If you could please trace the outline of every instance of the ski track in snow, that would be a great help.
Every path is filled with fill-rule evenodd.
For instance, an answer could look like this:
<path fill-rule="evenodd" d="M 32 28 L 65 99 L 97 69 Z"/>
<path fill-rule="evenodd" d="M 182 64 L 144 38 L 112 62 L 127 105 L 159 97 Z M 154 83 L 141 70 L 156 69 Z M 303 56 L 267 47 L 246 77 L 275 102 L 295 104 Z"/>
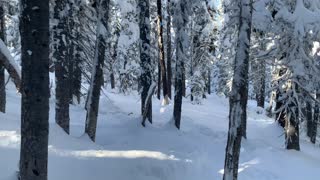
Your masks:
<path fill-rule="evenodd" d="M 50 99 L 50 108 L 49 171 L 49 180 L 68 180 L 72 179 L 83 180 L 167 180 L 213 180 L 222 178 L 228 123 L 228 100 L 212 95 L 200 105 L 192 105 L 189 100 L 184 99 L 181 131 L 176 130 L 171 122 L 173 105 L 162 106 L 160 101 L 153 99 L 153 124 L 147 124 L 146 128 L 141 127 L 140 106 L 139 96 L 135 94 L 125 96 L 111 91 L 106 93 L 108 97 L 102 96 L 101 101 L 97 133 L 97 143 L 92 143 L 87 136 L 83 135 L 85 122 L 85 112 L 83 108 L 84 104 L 70 106 L 71 122 L 71 135 L 66 135 L 54 122 L 54 99 Z M 284 150 L 284 139 L 281 128 L 277 126 L 274 120 L 256 113 L 255 103 L 250 101 L 248 105 L 248 139 L 242 141 L 239 169 L 239 180 L 313 180 L 320 176 L 320 148 L 301 139 L 301 152 Z M 7 93 L 7 114 L 0 114 L 0 151 L 2 163 L 0 163 L 0 180 L 14 180 L 18 167 L 20 140 L 20 95 L 14 90 L 14 86 L 10 82 Z"/>

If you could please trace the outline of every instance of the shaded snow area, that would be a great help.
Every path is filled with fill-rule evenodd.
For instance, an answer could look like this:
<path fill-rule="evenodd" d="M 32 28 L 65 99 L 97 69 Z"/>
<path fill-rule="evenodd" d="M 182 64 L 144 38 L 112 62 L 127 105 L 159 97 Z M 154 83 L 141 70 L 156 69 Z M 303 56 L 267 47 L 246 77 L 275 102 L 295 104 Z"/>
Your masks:
<path fill-rule="evenodd" d="M 54 99 L 51 100 L 49 154 L 49 180 L 195 180 L 217 180 L 222 178 L 228 123 L 228 100 L 215 96 L 211 96 L 200 105 L 192 105 L 188 100 L 184 100 L 182 122 L 182 129 L 179 131 L 174 128 L 170 120 L 173 108 L 172 104 L 165 107 L 161 107 L 161 102 L 156 99 L 153 100 L 154 125 L 147 124 L 145 129 L 140 124 L 140 105 L 139 96 L 134 94 L 126 96 L 112 92 L 105 92 L 107 96 L 102 96 L 100 109 L 96 143 L 92 143 L 87 136 L 83 136 L 85 120 L 84 105 L 71 106 L 71 135 L 66 135 L 54 122 Z M 271 119 L 255 112 L 262 110 L 257 109 L 254 102 L 249 102 L 248 139 L 243 141 L 240 160 L 239 175 L 239 180 L 315 180 L 320 178 L 320 148 L 305 141 L 301 142 L 302 152 L 284 150 L 284 139 L 281 128 Z M 18 169 L 20 134 L 20 97 L 14 89 L 13 85 L 9 83 L 7 99 L 8 107 L 7 114 L 0 114 L 0 152 L 1 156 L 0 171 L 0 180 L 13 180 Z"/>

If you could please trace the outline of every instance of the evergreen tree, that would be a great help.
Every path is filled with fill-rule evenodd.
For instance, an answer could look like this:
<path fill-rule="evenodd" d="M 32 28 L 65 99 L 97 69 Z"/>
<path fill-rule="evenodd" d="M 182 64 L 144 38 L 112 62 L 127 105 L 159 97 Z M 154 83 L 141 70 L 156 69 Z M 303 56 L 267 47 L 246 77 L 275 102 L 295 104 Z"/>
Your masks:
<path fill-rule="evenodd" d="M 47 180 L 48 149 L 49 117 L 49 0 L 20 0 L 22 10 L 20 22 L 21 43 L 22 47 L 21 53 L 22 65 L 22 87 L 21 91 L 22 95 L 21 120 L 21 142 L 20 163 L 19 180 Z"/>
<path fill-rule="evenodd" d="M 241 144 L 241 139 L 244 135 L 244 128 L 247 116 L 247 112 L 246 111 L 247 107 L 248 93 L 248 76 L 249 62 L 250 40 L 252 20 L 252 0 L 238 0 L 237 3 L 239 12 L 238 27 L 238 41 L 236 50 L 233 79 L 232 85 L 232 89 L 229 100 L 229 127 L 227 145 L 226 150 L 224 171 L 223 180 L 236 180 L 238 177 L 238 172 L 239 160 Z"/>

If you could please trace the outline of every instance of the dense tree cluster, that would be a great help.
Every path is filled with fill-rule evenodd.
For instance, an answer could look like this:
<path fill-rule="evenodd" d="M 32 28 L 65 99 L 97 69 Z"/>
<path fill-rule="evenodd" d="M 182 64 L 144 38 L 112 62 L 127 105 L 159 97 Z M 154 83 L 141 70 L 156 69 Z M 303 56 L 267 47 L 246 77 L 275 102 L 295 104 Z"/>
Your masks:
<path fill-rule="evenodd" d="M 152 102 L 155 95 L 164 105 L 173 104 L 172 120 L 179 130 L 183 125 L 182 106 L 185 99 L 199 105 L 211 92 L 229 99 L 229 127 L 223 180 L 237 180 L 241 142 L 241 138 L 246 138 L 247 103 L 248 99 L 256 100 L 258 107 L 265 108 L 265 112 L 281 125 L 284 131 L 286 149 L 300 150 L 299 134 L 304 133 L 315 145 L 319 134 L 320 68 L 320 0 L 223 0 L 218 2 L 211 0 L 32 0 L 9 0 L 0 2 L 0 111 L 6 113 L 6 85 L 11 77 L 22 96 L 21 135 L 21 150 L 19 180 L 47 180 L 48 128 L 49 97 L 55 98 L 55 121 L 66 133 L 70 134 L 70 104 L 85 102 L 86 116 L 85 132 L 93 142 L 96 134 L 100 98 L 103 94 L 102 90 L 110 88 L 115 92 L 127 94 L 137 91 L 141 96 L 141 125 L 147 127 L 146 120 L 150 122 L 156 121 L 152 116 Z"/>

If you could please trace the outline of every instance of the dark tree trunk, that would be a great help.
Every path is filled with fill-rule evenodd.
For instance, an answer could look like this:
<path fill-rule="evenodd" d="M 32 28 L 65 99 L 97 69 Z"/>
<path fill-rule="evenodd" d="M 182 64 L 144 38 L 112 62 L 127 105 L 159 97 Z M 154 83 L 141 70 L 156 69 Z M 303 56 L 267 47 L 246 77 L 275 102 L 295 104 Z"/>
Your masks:
<path fill-rule="evenodd" d="M 295 103 L 291 103 L 290 105 L 289 103 L 289 109 L 288 107 L 286 115 L 285 120 L 286 118 L 285 125 L 285 131 L 286 145 L 286 149 L 289 149 L 300 150 L 299 139 L 299 131 L 298 108 Z"/>
<path fill-rule="evenodd" d="M 183 97 L 186 97 L 186 78 L 185 71 L 183 71 L 182 74 L 182 93 Z"/>
<path fill-rule="evenodd" d="M 88 95 L 86 107 L 87 113 L 86 118 L 86 122 L 85 133 L 87 133 L 89 137 L 92 141 L 95 141 L 96 135 L 96 131 L 98 115 L 99 110 L 100 92 L 102 86 L 104 81 L 103 78 L 103 68 L 105 56 L 106 46 L 105 34 L 101 31 L 102 27 L 108 30 L 109 6 L 110 0 L 100 0 L 98 2 L 97 9 L 98 15 L 97 36 L 94 61 L 92 73 L 90 89 Z"/>
<path fill-rule="evenodd" d="M 22 11 L 20 18 L 21 49 L 22 69 L 22 86 L 21 129 L 21 140 L 20 163 L 19 180 L 47 180 L 48 145 L 48 140 L 49 126 L 48 122 L 49 114 L 49 0 L 20 0 Z"/>
<path fill-rule="evenodd" d="M 210 96 L 211 92 L 211 70 L 208 70 L 208 74 L 207 87 L 207 92 Z"/>
<path fill-rule="evenodd" d="M 314 121 L 312 117 L 312 105 L 310 101 L 308 99 L 306 102 L 305 113 L 305 115 L 304 115 L 306 119 L 307 123 L 307 136 L 311 138 L 313 129 L 313 123 Z"/>
<path fill-rule="evenodd" d="M 160 101 L 161 97 L 161 68 L 160 61 L 158 61 L 158 84 L 157 93 L 157 97 Z"/>
<path fill-rule="evenodd" d="M 310 135 L 311 135 L 310 138 L 311 141 L 314 145 L 316 142 L 317 131 L 320 115 L 319 103 L 317 102 L 316 101 L 314 109 L 313 124 L 312 129 Z M 320 97 L 319 90 L 316 95 L 316 99 L 319 101 L 320 101 Z"/>
<path fill-rule="evenodd" d="M 265 100 L 265 73 L 266 67 L 265 61 L 258 63 L 258 74 L 257 72 L 258 80 L 257 84 L 258 88 L 256 90 L 256 94 L 257 106 L 260 107 L 264 108 Z"/>
<path fill-rule="evenodd" d="M 5 69 L 1 64 L 0 66 L 0 112 L 5 113 L 6 109 L 6 97 L 5 82 Z"/>
<path fill-rule="evenodd" d="M 54 50 L 53 57 L 55 60 L 55 66 L 56 88 L 56 104 L 55 109 L 56 111 L 55 116 L 55 120 L 58 125 L 69 135 L 70 121 L 69 112 L 70 94 L 70 90 L 71 86 L 70 82 L 69 65 L 70 61 L 69 56 L 69 37 L 67 17 L 66 13 L 65 13 L 68 1 L 66 0 L 60 0 L 55 2 L 56 4 L 54 8 L 54 18 L 58 20 L 58 24 L 54 28 L 54 32 L 53 36 L 54 42 Z M 60 15 L 64 13 L 66 15 Z"/>
<path fill-rule="evenodd" d="M 115 89 L 115 79 L 113 71 L 110 75 L 111 87 L 113 89 Z"/>
<path fill-rule="evenodd" d="M 100 90 L 103 84 L 103 72 L 102 68 L 104 63 L 105 51 L 105 43 L 104 38 L 100 34 L 97 41 L 96 48 L 98 51 L 97 56 L 96 54 L 95 60 L 97 57 L 97 62 L 98 63 L 94 64 L 93 70 L 94 74 L 92 74 L 91 86 L 89 92 L 87 106 L 86 124 L 85 131 L 88 135 L 92 141 L 95 141 L 97 122 L 99 108 L 100 94 Z"/>
<path fill-rule="evenodd" d="M 282 92 L 279 91 L 281 90 L 277 90 L 276 95 L 276 99 L 275 97 L 276 102 L 275 111 L 277 112 L 276 115 L 276 120 L 279 124 L 280 126 L 284 128 L 285 126 L 285 113 L 283 108 L 281 111 L 281 107 L 282 108 L 284 104 L 281 95 L 282 97 Z M 285 69 L 280 69 L 279 73 L 279 77 L 283 75 L 287 70 Z M 284 91 L 283 93 L 285 93 Z"/>
<path fill-rule="evenodd" d="M 146 102 L 148 95 L 148 93 L 152 83 L 152 71 L 151 67 L 150 48 L 150 25 L 148 19 L 149 21 L 150 16 L 149 7 L 150 9 L 149 1 L 141 0 L 138 1 L 138 6 L 140 10 L 139 18 L 140 38 L 140 59 L 141 64 L 140 64 L 142 71 L 140 79 L 141 79 L 142 92 L 141 93 L 141 107 L 142 115 L 146 114 L 146 110 L 148 115 L 147 115 L 149 122 L 152 122 L 152 102 L 151 98 L 149 103 Z M 146 103 L 149 105 L 145 106 L 147 104 Z"/>
<path fill-rule="evenodd" d="M 167 20 L 167 79 L 168 95 L 171 100 L 172 98 L 172 67 L 171 69 L 172 53 L 171 36 L 171 4 L 170 0 L 168 0 L 167 3 L 167 11 L 168 15 Z"/>
<path fill-rule="evenodd" d="M 241 144 L 241 139 L 245 134 L 244 124 L 246 121 L 246 113 L 248 94 L 248 77 L 249 61 L 250 41 L 252 18 L 252 0 L 240 0 L 238 5 L 240 10 L 238 40 L 236 51 L 235 61 L 234 68 L 234 76 L 232 84 L 232 90 L 230 95 L 229 104 L 229 127 L 227 144 L 226 151 L 224 171 L 223 180 L 237 180 L 238 176 L 238 172 L 239 160 Z"/>
<path fill-rule="evenodd" d="M 0 112 L 1 112 L 5 113 L 6 109 L 6 101 L 5 80 L 5 70 L 4 66 L 0 64 Z M 0 6 L 0 29 L 0 37 L 5 43 L 5 14 L 3 6 L 4 6 L 3 3 Z"/>
<path fill-rule="evenodd" d="M 182 103 L 182 99 L 184 91 L 185 86 L 184 85 L 185 71 L 184 62 L 186 50 L 188 49 L 187 45 L 188 39 L 187 33 L 186 31 L 188 23 L 188 18 L 190 11 L 190 6 L 188 1 L 182 0 L 180 1 L 175 3 L 176 30 L 177 28 L 176 45 L 176 59 L 175 82 L 175 88 L 173 117 L 175 124 L 175 126 L 179 129 L 180 129 L 181 119 Z"/>
<path fill-rule="evenodd" d="M 167 73 L 165 61 L 164 47 L 163 32 L 163 26 L 162 9 L 162 5 L 161 1 L 163 0 L 157 0 L 157 7 L 158 19 L 157 23 L 158 27 L 158 41 L 159 47 L 160 53 L 159 51 L 159 56 L 161 75 L 162 82 L 163 94 L 164 99 L 165 99 L 169 98 L 168 97 L 167 77 Z M 166 104 L 168 101 L 166 100 Z"/>

